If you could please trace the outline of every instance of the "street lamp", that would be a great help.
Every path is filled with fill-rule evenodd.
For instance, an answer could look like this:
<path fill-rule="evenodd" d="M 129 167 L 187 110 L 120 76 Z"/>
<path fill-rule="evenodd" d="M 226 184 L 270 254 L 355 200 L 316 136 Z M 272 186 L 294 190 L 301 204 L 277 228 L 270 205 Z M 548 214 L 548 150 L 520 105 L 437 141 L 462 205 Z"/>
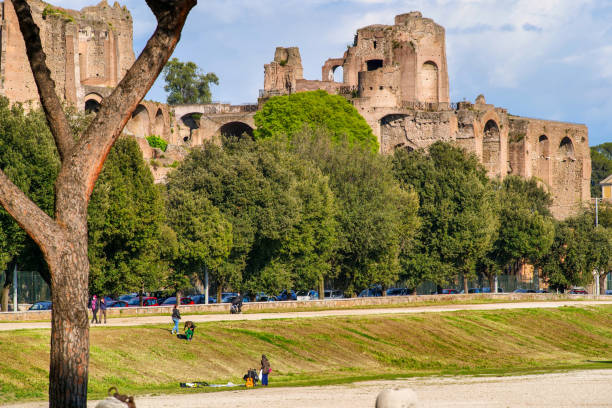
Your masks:
<path fill-rule="evenodd" d="M 593 273 L 595 282 L 594 289 L 595 294 L 597 297 L 600 293 L 599 270 L 595 269 L 594 268 Z M 598 210 L 599 202 L 602 201 L 602 198 L 594 197 L 595 198 L 591 198 L 595 201 L 595 226 L 597 229 L 598 225 Z"/>

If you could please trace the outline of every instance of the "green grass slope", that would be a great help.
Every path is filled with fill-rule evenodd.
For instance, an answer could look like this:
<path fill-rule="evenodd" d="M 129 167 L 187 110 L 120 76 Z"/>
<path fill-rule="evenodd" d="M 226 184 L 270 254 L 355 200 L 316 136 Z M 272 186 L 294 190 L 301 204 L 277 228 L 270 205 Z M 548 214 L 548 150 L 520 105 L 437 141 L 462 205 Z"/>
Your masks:
<path fill-rule="evenodd" d="M 177 383 L 187 381 L 228 382 L 241 383 L 241 377 L 249 367 L 257 367 L 261 353 L 266 353 L 272 364 L 271 385 L 308 385 L 346 382 L 369 379 L 452 374 L 510 374 L 584 368 L 612 368 L 612 306 L 570 307 L 549 310 L 537 309 L 490 311 L 469 311 L 432 314 L 313 318 L 209 323 L 199 324 L 193 341 L 189 343 L 170 335 L 170 326 L 94 327 L 91 332 L 90 398 L 100 398 L 109 386 L 115 385 L 123 392 L 133 394 L 182 392 Z M 0 403 L 45 398 L 47 391 L 49 335 L 45 330 L 0 332 Z"/>

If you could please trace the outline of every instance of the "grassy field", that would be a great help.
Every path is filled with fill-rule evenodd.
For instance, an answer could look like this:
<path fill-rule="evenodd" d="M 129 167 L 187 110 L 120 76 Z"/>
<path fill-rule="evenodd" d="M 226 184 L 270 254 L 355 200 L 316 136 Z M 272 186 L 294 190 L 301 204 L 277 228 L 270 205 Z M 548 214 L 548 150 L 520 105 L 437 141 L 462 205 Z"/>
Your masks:
<path fill-rule="evenodd" d="M 90 398 L 100 398 L 109 386 L 116 385 L 123 392 L 131 394 L 182 392 L 177 383 L 188 381 L 227 382 L 242 383 L 241 377 L 249 367 L 257 367 L 262 352 L 267 354 L 272 364 L 271 385 L 314 385 L 416 376 L 468 374 L 475 375 L 531 373 L 569 369 L 612 368 L 612 306 L 492 311 L 470 311 L 430 314 L 316 318 L 202 323 L 198 327 L 193 341 L 189 343 L 170 335 L 169 326 L 95 327 L 91 329 Z M 43 329 L 0 332 L 0 404 L 20 400 L 44 399 L 47 391 L 49 333 Z"/>

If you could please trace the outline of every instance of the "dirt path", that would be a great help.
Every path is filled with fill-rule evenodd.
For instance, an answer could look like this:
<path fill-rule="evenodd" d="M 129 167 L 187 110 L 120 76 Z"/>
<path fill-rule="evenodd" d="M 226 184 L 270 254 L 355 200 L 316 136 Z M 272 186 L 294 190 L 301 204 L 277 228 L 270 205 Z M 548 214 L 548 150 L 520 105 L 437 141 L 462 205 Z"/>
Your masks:
<path fill-rule="evenodd" d="M 182 319 L 197 322 L 205 322 L 239 320 L 257 320 L 291 318 L 300 318 L 334 316 L 352 316 L 394 314 L 429 313 L 472 310 L 489 310 L 512 309 L 541 308 L 557 308 L 565 306 L 587 306 L 612 304 L 612 300 L 594 301 L 569 301 L 534 302 L 504 303 L 427 306 L 396 308 L 359 309 L 347 309 L 320 311 L 267 313 L 232 315 L 228 314 L 196 315 L 187 315 Z M 160 324 L 171 324 L 170 317 L 162 316 L 143 316 L 141 317 L 117 318 L 109 319 L 106 326 L 130 326 Z M 0 323 L 0 331 L 27 329 L 50 329 L 50 322 L 14 322 L 9 323 Z"/>
<path fill-rule="evenodd" d="M 277 408 L 373 408 L 377 394 L 385 388 L 410 387 L 418 394 L 420 408 L 465 407 L 499 408 L 516 407 L 560 408 L 589 407 L 612 407 L 612 370 L 595 370 L 551 374 L 508 377 L 442 377 L 359 383 L 341 386 L 255 389 L 202 394 L 202 393 L 140 397 L 136 399 L 138 408 L 211 408 L 215 407 L 250 408 L 254 407 Z M 9 406 L 13 408 L 44 408 L 47 403 L 31 403 Z M 93 401 L 87 405 L 93 408 L 97 402 Z"/>

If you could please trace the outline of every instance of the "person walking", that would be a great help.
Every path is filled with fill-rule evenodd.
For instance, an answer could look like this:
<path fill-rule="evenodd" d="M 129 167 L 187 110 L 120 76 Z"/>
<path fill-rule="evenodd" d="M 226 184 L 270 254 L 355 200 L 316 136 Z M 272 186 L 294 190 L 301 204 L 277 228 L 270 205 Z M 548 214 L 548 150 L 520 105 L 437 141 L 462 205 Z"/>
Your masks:
<path fill-rule="evenodd" d="M 172 319 L 174 323 L 174 326 L 172 330 L 172 334 L 178 334 L 179 332 L 179 322 L 181 319 L 180 312 L 178 308 L 178 304 L 175 304 L 173 310 L 172 315 Z"/>
<path fill-rule="evenodd" d="M 99 323 L 97 315 L 98 309 L 98 300 L 96 295 L 94 294 L 92 298 L 91 305 L 91 307 L 93 315 L 91 322 L 92 324 L 95 323 Z"/>
<path fill-rule="evenodd" d="M 107 314 L 106 309 L 107 311 L 107 306 L 106 301 L 104 296 L 103 295 L 100 299 L 100 309 L 99 307 L 100 313 L 100 323 L 102 319 L 102 314 L 104 317 L 104 324 L 108 323 L 107 322 Z"/>
<path fill-rule="evenodd" d="M 262 355 L 261 362 L 261 368 L 262 376 L 261 383 L 264 387 L 268 385 L 268 376 L 271 371 L 271 368 L 270 363 L 266 356 L 267 355 Z"/>

